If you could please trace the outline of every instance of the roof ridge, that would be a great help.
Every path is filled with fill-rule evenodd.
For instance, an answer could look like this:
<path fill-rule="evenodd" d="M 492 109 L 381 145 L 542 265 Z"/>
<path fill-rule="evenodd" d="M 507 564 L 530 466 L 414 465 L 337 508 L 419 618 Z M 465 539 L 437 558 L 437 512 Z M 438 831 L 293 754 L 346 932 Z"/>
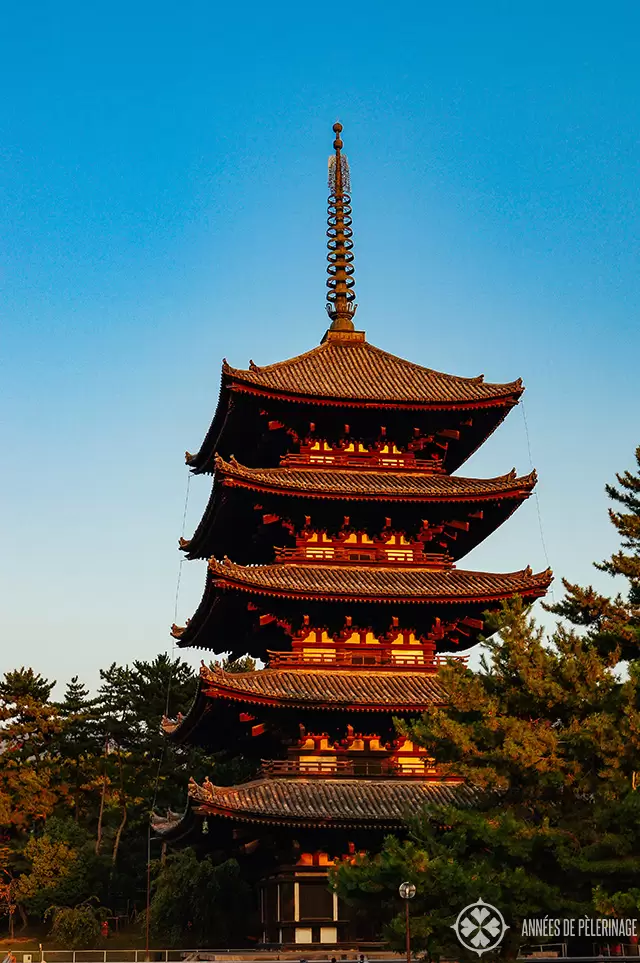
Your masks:
<path fill-rule="evenodd" d="M 234 459 L 227 462 L 220 458 L 221 465 L 225 468 L 230 468 L 234 470 L 249 474 L 266 473 L 273 474 L 277 473 L 288 474 L 297 472 L 311 474 L 337 474 L 360 475 L 364 473 L 362 467 L 345 465 L 300 464 L 292 465 L 264 466 L 247 466 Z M 367 475 L 381 475 L 388 477 L 398 474 L 404 477 L 415 476 L 423 478 L 429 474 L 423 470 L 404 470 L 397 472 L 382 468 L 365 469 Z"/>
<path fill-rule="evenodd" d="M 283 369 L 307 358 L 342 350 L 349 350 L 357 345 L 370 353 L 402 365 L 413 370 L 418 370 L 427 375 L 431 375 L 453 383 L 478 384 L 490 386 L 518 388 L 522 386 L 522 377 L 509 382 L 485 382 L 484 374 L 469 377 L 452 374 L 411 361 L 377 346 L 366 340 L 359 342 L 341 341 L 326 341 L 306 351 L 287 359 L 260 366 L 250 359 L 248 368 L 237 368 L 229 365 L 225 358 L 223 365 L 223 373 L 232 376 L 238 376 L 242 381 L 242 375 L 261 374 L 269 373 Z"/>
<path fill-rule="evenodd" d="M 224 370 L 226 374 L 237 375 L 256 373 L 268 373 L 282 368 L 321 352 L 329 349 L 330 342 L 325 342 L 306 351 L 292 357 L 266 365 L 260 366 L 256 365 L 251 359 L 249 362 L 249 367 L 245 369 L 231 366 L 227 363 Z"/>
<path fill-rule="evenodd" d="M 291 466 L 286 465 L 272 466 L 248 466 L 238 461 L 232 454 L 227 461 L 216 452 L 215 459 L 216 469 L 223 472 L 234 472 L 245 475 L 268 474 L 276 476 L 295 473 L 360 476 L 365 475 L 362 467 L 354 466 L 304 464 Z M 527 482 L 537 480 L 537 470 L 533 469 L 524 475 L 518 475 L 516 468 L 500 475 L 485 477 L 450 474 L 430 473 L 422 469 L 417 470 L 405 469 L 397 471 L 387 468 L 374 468 L 366 469 L 366 477 L 378 477 L 389 478 L 398 476 L 404 478 L 429 479 L 446 484 L 447 479 L 460 482 L 477 482 L 483 484 L 489 484 L 493 482 Z"/>
<path fill-rule="evenodd" d="M 289 571 L 297 569 L 318 571 L 337 570 L 388 572 L 399 573 L 404 570 L 398 565 L 383 565 L 379 564 L 368 566 L 362 563 L 346 564 L 323 562 L 321 569 L 318 565 L 311 561 L 301 564 L 294 562 L 275 562 L 245 565 L 234 562 L 226 555 L 222 563 L 213 557 L 208 560 L 208 567 L 213 573 L 217 569 L 222 573 L 228 574 L 229 570 L 254 571 L 259 570 L 263 571 L 280 569 Z M 534 574 L 530 564 L 523 569 L 506 572 L 499 572 L 454 568 L 440 570 L 431 568 L 425 565 L 406 568 L 409 573 L 426 572 L 449 580 L 471 575 L 504 578 L 516 576 L 522 576 L 538 578 L 552 573 L 551 567 Z"/>
<path fill-rule="evenodd" d="M 403 358 L 377 346 L 369 342 L 365 342 L 366 348 L 372 352 L 408 366 L 414 369 L 419 369 L 428 374 L 432 374 L 450 380 L 459 382 L 460 381 L 477 384 L 484 382 L 484 375 L 468 377 L 452 375 L 424 365 Z"/>
<path fill-rule="evenodd" d="M 271 786 L 277 783 L 289 785 L 296 783 L 310 784 L 316 786 L 329 785 L 338 785 L 343 787 L 352 786 L 358 787 L 388 784 L 394 786 L 431 786 L 438 785 L 465 786 L 460 777 L 444 775 L 437 779 L 432 779 L 416 782 L 408 773 L 408 778 L 404 779 L 400 776 L 387 778 L 359 776 L 351 778 L 342 776 L 323 775 L 322 781 L 317 780 L 301 771 L 299 776 L 258 776 L 233 785 L 221 785 L 211 782 L 207 775 L 202 783 L 198 783 L 192 776 L 189 781 L 189 796 L 209 796 L 215 792 L 232 793 L 266 785 Z"/>

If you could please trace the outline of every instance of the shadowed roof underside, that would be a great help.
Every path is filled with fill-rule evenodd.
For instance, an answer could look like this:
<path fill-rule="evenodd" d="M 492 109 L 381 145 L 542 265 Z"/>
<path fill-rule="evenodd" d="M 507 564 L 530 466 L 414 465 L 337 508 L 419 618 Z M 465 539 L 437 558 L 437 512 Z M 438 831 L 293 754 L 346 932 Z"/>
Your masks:
<path fill-rule="evenodd" d="M 203 667 L 200 674 L 199 690 L 205 697 L 246 703 L 313 709 L 349 708 L 355 711 L 422 711 L 433 705 L 443 705 L 446 696 L 435 671 L 431 674 L 422 671 L 373 669 L 358 667 L 358 671 L 326 668 L 266 669 L 243 673 L 231 673 L 218 669 L 213 670 Z M 192 712 L 178 721 L 164 719 L 163 728 L 167 734 L 175 733 Z M 192 710 L 201 715 L 202 707 L 197 699 Z"/>

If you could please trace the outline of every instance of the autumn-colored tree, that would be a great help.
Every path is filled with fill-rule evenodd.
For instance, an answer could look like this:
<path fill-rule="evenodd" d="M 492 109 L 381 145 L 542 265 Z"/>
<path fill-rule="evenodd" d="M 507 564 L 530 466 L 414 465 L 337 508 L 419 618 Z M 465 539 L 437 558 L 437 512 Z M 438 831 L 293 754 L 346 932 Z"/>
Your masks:
<path fill-rule="evenodd" d="M 29 829 L 37 819 L 44 819 L 53 809 L 57 801 L 67 790 L 60 782 L 60 775 L 54 739 L 62 726 L 55 706 L 49 701 L 54 684 L 29 669 L 22 668 L 5 674 L 0 683 L 0 743 L 2 747 L 2 765 L 0 769 L 0 827 L 15 833 L 23 832 Z"/>
<path fill-rule="evenodd" d="M 90 834 L 69 818 L 52 817 L 47 821 L 44 832 L 30 837 L 22 853 L 24 868 L 16 883 L 16 897 L 31 917 L 42 918 L 46 910 L 52 905 L 73 907 L 92 897 L 97 897 L 104 892 L 107 877 L 104 864 L 93 852 Z"/>
<path fill-rule="evenodd" d="M 0 879 L 6 889 L 6 904 L 15 908 L 25 926 L 27 914 L 18 894 L 18 882 L 24 864 L 23 853 L 30 834 L 38 830 L 59 804 L 68 804 L 68 788 L 60 768 L 56 741 L 62 726 L 58 711 L 50 700 L 54 684 L 30 669 L 23 668 L 6 673 L 0 683 L 0 751 L 2 758 L 0 769 L 0 831 L 4 837 L 0 852 Z"/>
<path fill-rule="evenodd" d="M 15 915 L 17 909 L 15 887 L 16 883 L 13 854 L 11 849 L 7 842 L 1 842 L 0 847 L 0 917 L 7 917 L 8 923 L 9 938 L 13 940 Z"/>
<path fill-rule="evenodd" d="M 61 782 L 55 740 L 61 728 L 60 718 L 54 705 L 49 700 L 54 683 L 49 682 L 29 669 L 23 669 L 6 673 L 0 684 L 0 743 L 2 747 L 2 765 L 0 769 L 0 826 L 15 835 L 31 828 L 36 820 L 46 818 L 52 811 L 57 801 L 66 795 L 66 786 Z"/>

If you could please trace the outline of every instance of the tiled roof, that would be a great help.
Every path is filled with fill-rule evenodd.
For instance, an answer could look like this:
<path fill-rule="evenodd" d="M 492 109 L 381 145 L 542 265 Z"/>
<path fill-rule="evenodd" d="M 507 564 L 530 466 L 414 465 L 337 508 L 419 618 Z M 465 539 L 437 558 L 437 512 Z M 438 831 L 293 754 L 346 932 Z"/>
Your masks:
<path fill-rule="evenodd" d="M 310 708 L 351 707 L 364 710 L 380 706 L 392 709 L 424 708 L 435 703 L 444 703 L 445 695 L 435 672 L 377 670 L 359 667 L 354 671 L 322 668 L 266 669 L 244 673 L 232 673 L 207 669 L 201 671 L 205 695 L 236 699 L 246 702 L 269 702 L 276 699 L 279 704 L 295 704 Z"/>
<path fill-rule="evenodd" d="M 217 787 L 207 781 L 200 787 L 192 781 L 188 793 L 198 810 L 247 821 L 276 823 L 287 825 L 356 825 L 364 823 L 386 826 L 404 824 L 408 816 L 427 804 L 472 804 L 475 792 L 462 782 L 434 783 L 397 779 L 387 780 L 312 778 L 270 778 L 260 779 L 233 787 Z"/>
<path fill-rule="evenodd" d="M 247 566 L 236 565 L 227 559 L 222 563 L 210 558 L 209 567 L 214 583 L 257 594 L 311 599 L 318 597 L 347 601 L 375 600 L 390 603 L 404 601 L 428 603 L 435 602 L 480 601 L 507 598 L 515 594 L 538 597 L 544 594 L 552 580 L 551 569 L 535 575 L 530 568 L 518 572 L 502 574 L 476 572 L 453 569 L 440 571 L 410 566 L 339 565 L 319 564 L 312 565 L 282 564 Z"/>
<path fill-rule="evenodd" d="M 163 835 L 169 833 L 177 828 L 183 820 L 183 816 L 172 811 L 168 810 L 165 816 L 163 816 L 153 813 L 151 817 L 151 822 L 154 832 L 159 835 Z"/>
<path fill-rule="evenodd" d="M 286 395 L 334 399 L 403 403 L 413 407 L 483 404 L 488 402 L 516 400 L 523 390 L 522 380 L 504 384 L 485 383 L 483 377 L 463 378 L 441 373 L 400 358 L 374 346 L 365 341 L 345 341 L 330 339 L 311 350 L 292 359 L 261 367 L 252 364 L 249 370 L 236 369 L 224 364 L 223 377 L 228 383 Z"/>
<path fill-rule="evenodd" d="M 229 463 L 218 457 L 216 461 L 216 472 L 225 483 L 237 483 L 253 488 L 296 493 L 319 497 L 376 499 L 386 497 L 403 500 L 415 499 L 437 501 L 525 497 L 534 487 L 537 477 L 535 471 L 519 478 L 515 471 L 490 479 L 463 478 L 441 474 L 430 474 L 423 471 L 405 472 L 326 468 L 247 468 L 233 459 Z"/>

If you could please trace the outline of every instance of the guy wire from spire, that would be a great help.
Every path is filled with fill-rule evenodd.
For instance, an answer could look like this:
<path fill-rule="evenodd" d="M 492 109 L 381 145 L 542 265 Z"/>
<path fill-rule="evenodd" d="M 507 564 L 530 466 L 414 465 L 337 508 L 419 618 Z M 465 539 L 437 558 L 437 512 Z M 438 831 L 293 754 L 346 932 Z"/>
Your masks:
<path fill-rule="evenodd" d="M 340 135 L 343 128 L 339 122 L 332 126 L 336 136 L 334 142 L 335 154 L 329 157 L 329 169 L 328 228 L 327 232 L 328 246 L 327 312 L 332 321 L 330 331 L 354 331 L 353 317 L 356 312 L 353 245 L 351 223 L 350 173 L 347 158 L 341 152 L 343 145 Z"/>
<path fill-rule="evenodd" d="M 161 745 L 155 777 L 153 796 L 150 809 L 147 830 L 147 855 L 146 888 L 145 939 L 145 958 L 149 960 L 150 928 L 151 876 L 151 848 L 153 828 L 152 823 L 157 801 L 160 777 L 166 751 L 167 740 L 164 738 Z M 173 678 L 175 651 L 175 641 L 172 642 L 170 670 L 167 686 L 165 710 L 165 716 L 169 717 L 171 689 Z M 187 481 L 182 523 L 182 537 L 184 537 L 189 499 L 191 476 L 190 471 L 187 476 Z M 178 602 L 182 569 L 184 557 L 181 553 L 177 580 L 174 611 L 174 622 L 177 622 Z"/>

